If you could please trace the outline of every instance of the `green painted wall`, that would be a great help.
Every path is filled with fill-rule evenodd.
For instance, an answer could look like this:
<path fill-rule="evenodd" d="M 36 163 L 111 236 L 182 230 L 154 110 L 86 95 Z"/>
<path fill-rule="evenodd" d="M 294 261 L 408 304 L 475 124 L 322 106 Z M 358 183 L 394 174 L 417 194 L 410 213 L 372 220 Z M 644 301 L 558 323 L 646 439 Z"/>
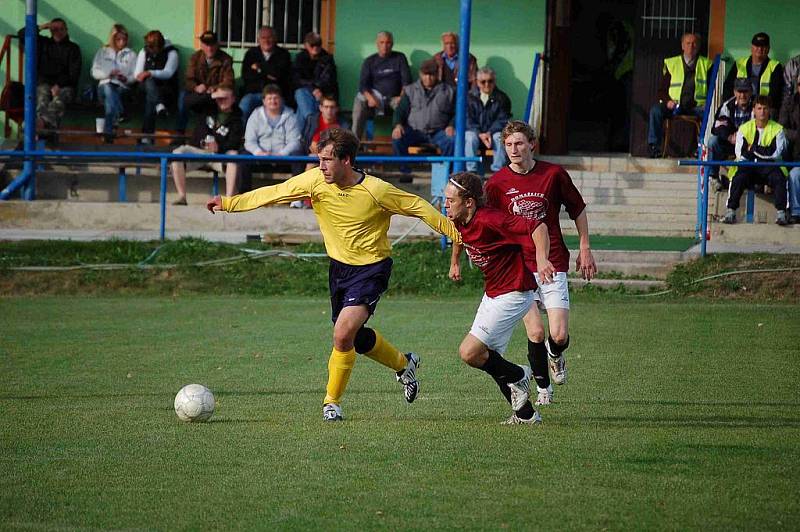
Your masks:
<path fill-rule="evenodd" d="M 419 65 L 441 49 L 440 34 L 445 31 L 459 32 L 460 4 L 459 0 L 390 0 L 382 2 L 359 0 L 336 0 L 335 56 L 339 70 L 340 88 L 343 107 L 350 109 L 357 89 L 361 63 L 365 57 L 376 52 L 375 37 L 378 31 L 387 30 L 393 32 L 395 43 L 394 49 L 404 53 L 410 60 L 413 78 L 417 78 Z M 543 50 L 545 26 L 545 0 L 509 0 L 501 2 L 486 0 L 473 0 L 471 53 L 476 56 L 479 66 L 490 66 L 497 71 L 498 86 L 510 95 L 514 117 L 521 117 L 524 110 L 535 52 Z"/>
<path fill-rule="evenodd" d="M 737 0 L 727 0 L 726 5 L 725 36 L 725 52 L 735 58 L 749 56 L 751 39 L 754 34 L 763 31 L 770 35 L 771 45 L 770 57 L 784 63 L 793 56 L 800 54 L 800 6 L 796 0 L 773 0 L 767 1 Z"/>

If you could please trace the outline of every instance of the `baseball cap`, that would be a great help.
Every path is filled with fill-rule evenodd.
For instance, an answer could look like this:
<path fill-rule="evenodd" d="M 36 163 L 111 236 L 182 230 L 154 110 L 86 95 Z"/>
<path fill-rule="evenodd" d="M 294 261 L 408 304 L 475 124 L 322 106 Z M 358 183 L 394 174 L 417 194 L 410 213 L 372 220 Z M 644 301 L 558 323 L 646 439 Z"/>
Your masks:
<path fill-rule="evenodd" d="M 751 44 L 755 46 L 770 46 L 770 38 L 768 34 L 763 32 L 759 32 L 754 35 L 752 39 Z"/>
<path fill-rule="evenodd" d="M 749 80 L 745 78 L 736 78 L 734 85 L 734 90 L 743 92 L 745 91 L 752 92 L 753 88 Z"/>
<path fill-rule="evenodd" d="M 200 41 L 204 44 L 209 45 L 218 44 L 218 38 L 216 33 L 212 31 L 206 31 L 198 37 Z"/>

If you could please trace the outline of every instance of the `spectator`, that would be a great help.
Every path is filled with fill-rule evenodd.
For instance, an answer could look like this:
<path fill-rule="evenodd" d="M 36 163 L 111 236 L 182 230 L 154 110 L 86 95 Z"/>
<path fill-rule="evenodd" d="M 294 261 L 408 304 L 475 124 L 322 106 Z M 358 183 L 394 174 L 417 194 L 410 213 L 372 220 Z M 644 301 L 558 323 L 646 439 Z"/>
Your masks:
<path fill-rule="evenodd" d="M 318 110 L 306 118 L 303 129 L 303 138 L 305 151 L 310 154 L 317 154 L 317 145 L 321 133 L 326 130 L 332 127 L 347 129 L 349 124 L 340 118 L 338 103 L 334 97 L 326 94 L 322 96 L 321 100 L 318 106 Z"/>
<path fill-rule="evenodd" d="M 800 161 L 800 83 L 794 83 L 794 93 L 784 98 L 778 122 L 783 126 L 786 138 L 790 145 L 790 160 L 795 161 Z M 792 167 L 789 172 L 789 187 L 790 223 L 800 223 L 800 167 Z"/>
<path fill-rule="evenodd" d="M 752 119 L 752 87 L 749 81 L 745 79 L 740 79 L 735 82 L 734 96 L 723 103 L 718 110 L 716 114 L 711 136 L 708 143 L 708 159 L 713 160 L 722 160 L 731 157 L 734 153 L 734 148 L 736 141 L 736 133 L 741 125 Z M 710 177 L 718 181 L 717 190 L 727 190 L 729 185 L 728 178 L 719 178 L 719 166 L 710 167 Z"/>
<path fill-rule="evenodd" d="M 304 39 L 304 49 L 299 52 L 295 58 L 292 70 L 292 80 L 294 88 L 294 97 L 297 104 L 297 116 L 299 124 L 304 124 L 307 117 L 315 112 L 322 100 L 323 94 L 331 96 L 334 100 L 338 101 L 338 92 L 337 71 L 333 56 L 323 49 L 320 35 L 314 32 L 309 32 Z"/>
<path fill-rule="evenodd" d="M 778 116 L 784 89 L 783 67 L 777 60 L 769 59 L 770 45 L 770 38 L 768 34 L 761 32 L 755 34 L 751 41 L 751 53 L 749 57 L 742 57 L 737 59 L 734 66 L 730 71 L 724 83 L 724 95 L 729 98 L 732 93 L 735 79 L 748 79 L 752 85 L 754 96 L 768 96 L 770 101 L 770 110 L 771 116 Z"/>
<path fill-rule="evenodd" d="M 63 118 L 66 106 L 74 100 L 80 75 L 82 62 L 80 47 L 70 40 L 66 22 L 61 18 L 54 18 L 49 22 L 39 25 L 39 30 L 50 29 L 51 37 L 37 36 L 37 129 L 58 129 Z M 20 47 L 24 49 L 25 35 L 25 27 L 18 31 Z"/>
<path fill-rule="evenodd" d="M 393 36 L 391 32 L 382 31 L 377 34 L 376 41 L 377 53 L 366 58 L 362 65 L 359 84 L 359 91 L 354 100 L 352 117 L 353 123 L 352 128 L 356 136 L 360 139 L 364 131 L 366 121 L 376 116 L 382 116 L 391 109 L 395 109 L 398 105 L 405 86 L 412 83 L 411 75 L 406 57 L 403 53 L 393 51 Z"/>
<path fill-rule="evenodd" d="M 434 56 L 438 66 L 438 76 L 441 81 L 455 87 L 457 83 L 459 63 L 459 44 L 458 35 L 452 32 L 445 32 L 441 35 L 442 51 L 436 53 Z M 471 89 L 476 88 L 477 60 L 475 56 L 471 54 L 469 56 L 468 81 L 468 87 Z"/>
<path fill-rule="evenodd" d="M 217 108 L 205 117 L 195 130 L 192 143 L 178 147 L 172 152 L 178 154 L 212 154 L 217 153 L 233 155 L 238 154 L 242 144 L 242 126 L 241 111 L 235 104 L 235 95 L 231 89 L 221 88 L 211 94 L 212 99 L 216 101 Z M 186 205 L 186 172 L 205 167 L 209 167 L 221 174 L 224 170 L 226 181 L 226 195 L 232 195 L 236 194 L 237 164 L 231 163 L 192 161 L 173 161 L 171 165 L 173 177 L 179 197 L 172 205 Z"/>
<path fill-rule="evenodd" d="M 266 85 L 273 84 L 279 87 L 283 101 L 291 103 L 290 79 L 292 66 L 290 54 L 287 50 L 277 45 L 277 40 L 273 27 L 264 26 L 259 29 L 258 37 L 259 45 L 248 50 L 245 54 L 242 64 L 242 77 L 244 84 L 244 94 L 239 104 L 243 114 L 243 118 L 246 123 L 254 109 L 262 105 L 263 91 Z"/>
<path fill-rule="evenodd" d="M 202 116 L 214 112 L 216 106 L 211 97 L 212 93 L 221 88 L 233 90 L 235 82 L 231 56 L 220 49 L 217 34 L 211 31 L 206 31 L 200 37 L 200 49 L 191 56 L 186 73 L 184 90 L 180 93 L 178 103 L 178 120 L 177 129 L 180 134 L 185 133 L 188 120 L 188 111 L 192 111 Z"/>
<path fill-rule="evenodd" d="M 737 132 L 735 150 L 737 161 L 769 162 L 781 160 L 786 148 L 786 138 L 782 126 L 769 118 L 771 101 L 767 95 L 756 96 L 753 108 L 754 119 L 743 124 Z M 746 167 L 733 167 L 729 173 L 730 183 L 726 214 L 722 222 L 729 224 L 735 223 L 740 200 L 745 188 L 767 184 L 772 188 L 774 196 L 774 204 L 777 210 L 776 223 L 785 226 L 789 221 L 786 213 L 787 197 L 787 171 L 785 167 L 765 166 Z"/>
<path fill-rule="evenodd" d="M 477 87 L 470 90 L 468 97 L 467 112 L 467 121 L 465 135 L 465 156 L 474 156 L 480 152 L 480 145 L 493 150 L 493 161 L 491 167 L 491 172 L 496 172 L 506 165 L 506 155 L 501 136 L 502 129 L 511 117 L 511 102 L 507 95 L 496 86 L 496 76 L 494 70 L 488 67 L 483 67 L 477 73 Z M 471 162 L 466 165 L 467 171 L 474 172 L 477 168 L 477 163 Z"/>
<path fill-rule="evenodd" d="M 662 78 L 658 92 L 659 102 L 650 109 L 648 139 L 649 150 L 651 158 L 661 157 L 661 148 L 663 140 L 663 122 L 665 118 L 677 115 L 691 115 L 702 118 L 706 100 L 708 75 L 711 65 L 708 58 L 698 55 L 701 42 L 700 35 L 685 32 L 681 40 L 682 55 L 666 58 L 662 70 Z"/>
<path fill-rule="evenodd" d="M 438 67 L 435 60 L 429 59 L 421 64 L 419 80 L 405 87 L 403 97 L 394 114 L 394 127 L 392 133 L 394 155 L 399 156 L 407 155 L 409 146 L 425 143 L 432 143 L 438 146 L 444 156 L 453 155 L 454 143 L 454 99 L 455 91 L 453 87 L 440 81 L 438 77 Z M 410 169 L 406 166 L 401 166 L 402 173 L 409 173 Z"/>
<path fill-rule="evenodd" d="M 142 129 L 142 133 L 155 133 L 156 116 L 167 117 L 167 104 L 174 102 L 178 93 L 178 78 L 177 71 L 179 63 L 179 56 L 175 47 L 157 30 L 152 30 L 145 35 L 143 49 L 139 52 L 136 63 L 135 76 L 145 96 L 145 103 Z M 145 138 L 142 143 L 149 143 L 150 139 Z"/>
<path fill-rule="evenodd" d="M 339 109 L 337 101 L 331 95 L 323 95 L 317 111 L 306 118 L 303 130 L 303 141 L 306 153 L 310 155 L 316 155 L 318 152 L 318 145 L 321 133 L 326 130 L 334 127 L 342 129 L 347 129 L 350 125 L 340 118 L 338 114 Z M 311 202 L 309 198 L 301 200 L 297 200 L 290 203 L 290 207 L 295 208 L 311 208 Z M 315 167 L 319 164 L 309 162 L 306 166 L 306 171 Z"/>
<path fill-rule="evenodd" d="M 268 84 L 263 91 L 263 106 L 254 110 L 247 122 L 244 147 L 246 153 L 258 156 L 276 156 L 303 155 L 303 150 L 300 126 L 294 113 L 284 105 L 280 88 L 273 84 Z M 242 190 L 249 190 L 251 185 L 251 170 L 250 165 L 245 165 L 242 175 Z"/>
<path fill-rule="evenodd" d="M 783 96 L 783 100 L 790 98 L 794 95 L 800 79 L 800 53 L 789 60 L 785 65 L 783 75 L 784 81 Z"/>
<path fill-rule="evenodd" d="M 123 98 L 129 91 L 129 87 L 135 80 L 136 55 L 128 46 L 128 31 L 122 24 L 114 24 L 110 33 L 108 43 L 95 54 L 91 71 L 92 77 L 98 81 L 98 90 L 101 100 L 104 104 L 105 116 L 103 133 L 105 142 L 109 143 L 113 142 L 113 129 L 118 120 L 122 120 L 124 113 Z"/>

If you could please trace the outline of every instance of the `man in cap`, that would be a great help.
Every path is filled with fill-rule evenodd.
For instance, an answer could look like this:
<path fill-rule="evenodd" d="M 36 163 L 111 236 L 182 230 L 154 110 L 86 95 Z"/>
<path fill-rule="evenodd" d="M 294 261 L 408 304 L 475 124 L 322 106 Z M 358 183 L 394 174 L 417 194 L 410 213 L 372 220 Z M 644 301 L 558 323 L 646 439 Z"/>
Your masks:
<path fill-rule="evenodd" d="M 725 101 L 716 112 L 711 136 L 707 146 L 709 160 L 721 160 L 731 157 L 734 153 L 734 149 L 736 141 L 736 134 L 740 126 L 752 119 L 752 87 L 748 79 L 737 79 L 734 88 L 734 96 Z M 719 181 L 717 185 L 717 190 L 728 190 L 728 178 L 719 178 L 719 165 L 710 168 L 710 175 L 712 179 Z"/>
<path fill-rule="evenodd" d="M 216 107 L 210 94 L 221 88 L 233 90 L 235 83 L 232 57 L 220 49 L 217 34 L 212 31 L 207 31 L 198 37 L 200 41 L 200 49 L 191 55 L 185 78 L 184 89 L 180 94 L 178 105 L 179 114 L 177 128 L 179 133 L 185 132 L 188 121 L 188 111 L 190 110 L 203 116 L 214 111 Z"/>
<path fill-rule="evenodd" d="M 742 57 L 737 59 L 734 66 L 730 71 L 725 81 L 723 94 L 728 98 L 732 95 L 735 79 L 747 79 L 751 84 L 754 97 L 759 96 L 769 96 L 771 116 L 777 116 L 780 109 L 784 90 L 783 67 L 778 61 L 769 57 L 770 47 L 770 36 L 762 31 L 754 35 L 751 41 L 751 53 L 749 57 Z"/>
<path fill-rule="evenodd" d="M 235 96 L 233 90 L 228 88 L 220 88 L 209 95 L 216 104 L 215 109 L 205 116 L 204 120 L 196 127 L 192 143 L 178 147 L 172 153 L 216 154 L 237 155 L 242 145 L 243 128 L 241 111 L 235 104 Z M 226 195 L 232 195 L 236 193 L 236 185 L 238 169 L 236 163 L 230 163 L 195 161 L 172 161 L 171 168 L 178 195 L 178 199 L 172 204 L 177 205 L 186 205 L 186 172 L 202 168 L 210 168 L 219 173 L 225 172 L 226 182 Z"/>

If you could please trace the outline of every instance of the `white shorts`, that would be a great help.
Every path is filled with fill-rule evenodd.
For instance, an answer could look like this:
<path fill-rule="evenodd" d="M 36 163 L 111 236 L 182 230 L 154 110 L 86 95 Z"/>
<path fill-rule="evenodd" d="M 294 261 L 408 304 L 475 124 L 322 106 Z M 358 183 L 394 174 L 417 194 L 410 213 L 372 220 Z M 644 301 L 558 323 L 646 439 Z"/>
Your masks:
<path fill-rule="evenodd" d="M 540 310 L 553 309 L 565 309 L 569 310 L 570 306 L 569 294 L 567 276 L 567 272 L 558 272 L 554 274 L 553 283 L 545 284 L 540 284 L 540 277 L 538 273 L 534 273 L 535 278 L 538 286 L 534 298 Z"/>
<path fill-rule="evenodd" d="M 535 290 L 521 292 L 517 291 L 508 293 L 492 298 L 484 294 L 469 333 L 485 344 L 488 348 L 497 352 L 502 355 L 508 346 L 516 324 L 526 315 L 533 303 Z"/>
<path fill-rule="evenodd" d="M 191 161 L 182 161 L 185 165 L 187 172 L 192 172 L 198 170 L 212 170 L 220 173 L 224 173 L 223 163 L 219 162 Z M 209 155 L 212 153 L 203 149 L 189 145 L 183 145 L 173 150 L 173 153 L 178 154 L 202 154 Z"/>

